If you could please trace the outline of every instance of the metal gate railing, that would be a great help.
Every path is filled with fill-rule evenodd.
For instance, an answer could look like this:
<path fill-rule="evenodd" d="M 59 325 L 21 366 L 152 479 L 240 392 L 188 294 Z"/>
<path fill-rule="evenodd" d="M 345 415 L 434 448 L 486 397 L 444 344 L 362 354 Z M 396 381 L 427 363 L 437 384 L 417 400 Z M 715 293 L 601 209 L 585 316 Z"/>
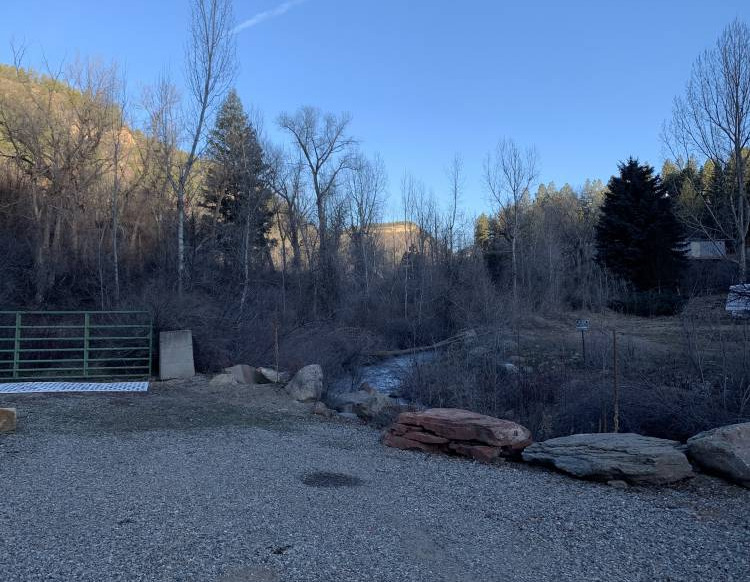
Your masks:
<path fill-rule="evenodd" d="M 19 381 L 134 379 L 147 379 L 151 374 L 153 347 L 152 319 L 149 313 L 141 311 L 0 311 L 0 382 Z"/>

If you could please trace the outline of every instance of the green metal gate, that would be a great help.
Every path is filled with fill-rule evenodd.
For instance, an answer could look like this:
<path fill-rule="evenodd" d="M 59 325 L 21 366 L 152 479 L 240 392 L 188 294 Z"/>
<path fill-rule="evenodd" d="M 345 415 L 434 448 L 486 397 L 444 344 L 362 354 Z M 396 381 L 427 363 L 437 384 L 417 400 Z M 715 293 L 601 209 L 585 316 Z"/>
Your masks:
<path fill-rule="evenodd" d="M 151 374 L 153 343 L 152 319 L 148 312 L 138 311 L 0 311 L 0 382 L 27 381 L 74 380 L 148 379 Z"/>

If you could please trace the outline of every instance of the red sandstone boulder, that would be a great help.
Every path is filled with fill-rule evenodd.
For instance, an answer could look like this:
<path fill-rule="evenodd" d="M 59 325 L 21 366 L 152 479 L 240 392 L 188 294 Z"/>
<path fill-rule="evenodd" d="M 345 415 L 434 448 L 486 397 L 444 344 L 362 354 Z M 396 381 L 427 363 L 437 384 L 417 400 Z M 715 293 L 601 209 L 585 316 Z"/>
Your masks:
<path fill-rule="evenodd" d="M 422 431 L 431 433 L 453 441 L 474 441 L 488 445 L 516 451 L 520 451 L 531 443 L 531 434 L 529 430 L 514 422 L 459 409 L 437 408 L 418 412 L 409 412 L 401 413 L 395 422 L 398 424 L 416 426 Z"/>
<path fill-rule="evenodd" d="M 518 456 L 522 450 L 532 442 L 530 430 L 514 422 L 459 409 L 442 409 L 438 408 L 419 412 L 405 412 L 400 414 L 397 419 L 386 431 L 383 441 L 386 445 L 398 448 L 457 454 L 470 457 L 482 462 L 491 462 L 501 457 Z"/>
<path fill-rule="evenodd" d="M 0 408 L 0 433 L 13 431 L 16 429 L 17 417 L 17 413 L 15 408 Z"/>
<path fill-rule="evenodd" d="M 445 444 L 450 443 L 448 439 L 433 434 L 414 431 L 410 431 L 403 434 L 403 438 L 409 439 L 429 444 Z"/>
<path fill-rule="evenodd" d="M 386 432 L 383 438 L 383 443 L 384 445 L 396 448 L 410 450 L 421 450 L 427 452 L 442 452 L 443 448 L 438 445 L 425 443 L 407 438 L 388 432 Z"/>
<path fill-rule="evenodd" d="M 449 448 L 456 453 L 460 455 L 469 457 L 484 463 L 491 463 L 500 457 L 501 450 L 496 447 L 484 445 L 468 445 L 454 442 L 449 445 Z"/>

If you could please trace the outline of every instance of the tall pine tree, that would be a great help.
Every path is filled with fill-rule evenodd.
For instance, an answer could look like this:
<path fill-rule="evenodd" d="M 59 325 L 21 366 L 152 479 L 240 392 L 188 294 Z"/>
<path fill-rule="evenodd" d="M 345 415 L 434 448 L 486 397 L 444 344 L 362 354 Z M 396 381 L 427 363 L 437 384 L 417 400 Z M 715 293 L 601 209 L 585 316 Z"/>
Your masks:
<path fill-rule="evenodd" d="M 596 243 L 599 262 L 614 274 L 630 282 L 638 291 L 655 290 L 674 290 L 686 263 L 685 238 L 683 230 L 673 211 L 673 199 L 666 193 L 659 176 L 655 175 L 653 167 L 631 158 L 619 166 L 620 174 L 610 179 L 596 230 Z"/>
<path fill-rule="evenodd" d="M 266 255 L 268 248 L 268 236 L 271 220 L 271 193 L 265 182 L 264 176 L 266 169 L 261 145 L 235 90 L 231 90 L 218 113 L 215 126 L 209 134 L 207 156 L 209 163 L 205 186 L 203 206 L 209 210 L 219 240 L 222 246 L 234 248 L 249 247 L 253 255 Z"/>

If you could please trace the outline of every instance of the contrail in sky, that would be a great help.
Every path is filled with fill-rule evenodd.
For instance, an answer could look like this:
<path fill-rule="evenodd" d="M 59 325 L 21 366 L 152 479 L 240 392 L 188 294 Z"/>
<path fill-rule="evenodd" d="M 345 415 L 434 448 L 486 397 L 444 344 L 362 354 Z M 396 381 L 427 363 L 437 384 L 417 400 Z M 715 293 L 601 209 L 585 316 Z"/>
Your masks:
<path fill-rule="evenodd" d="M 281 16 L 296 6 L 308 1 L 306 0 L 289 0 L 274 8 L 261 12 L 242 22 L 235 27 L 233 31 L 235 34 L 245 29 L 253 27 L 267 20 Z"/>

